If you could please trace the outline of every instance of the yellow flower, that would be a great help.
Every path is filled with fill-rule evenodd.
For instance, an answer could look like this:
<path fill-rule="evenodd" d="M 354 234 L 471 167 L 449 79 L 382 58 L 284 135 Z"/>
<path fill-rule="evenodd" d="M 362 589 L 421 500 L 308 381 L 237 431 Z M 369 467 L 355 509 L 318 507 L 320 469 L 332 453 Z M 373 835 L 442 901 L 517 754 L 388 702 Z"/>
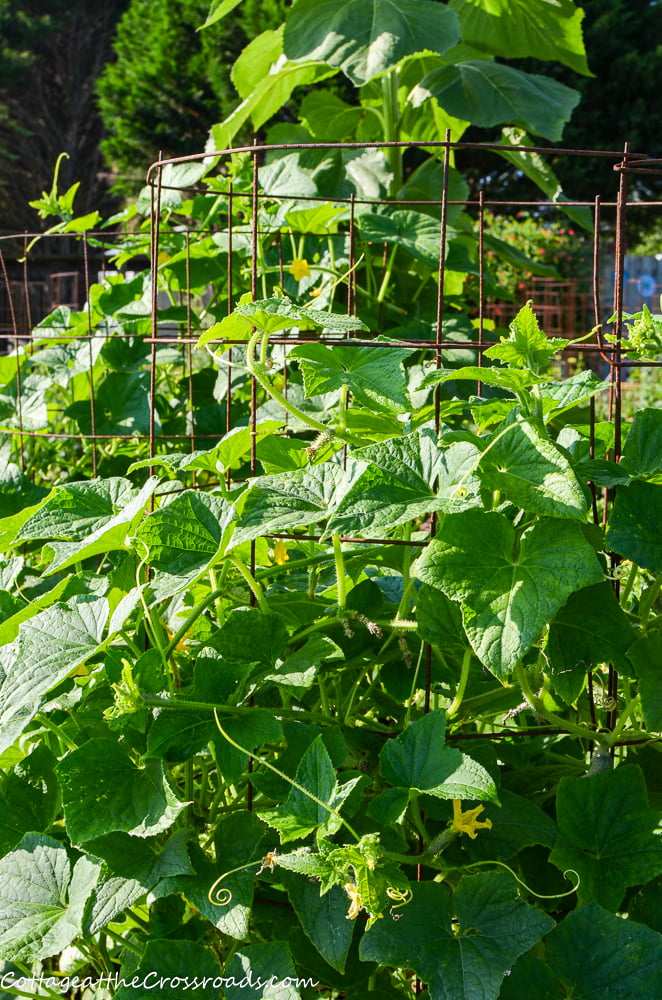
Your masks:
<path fill-rule="evenodd" d="M 477 830 L 483 828 L 488 829 L 492 829 L 492 822 L 488 819 L 482 822 L 477 820 L 477 816 L 483 811 L 484 806 L 480 805 L 464 812 L 461 807 L 461 800 L 453 799 L 453 820 L 451 824 L 451 829 L 461 833 L 467 833 L 471 839 L 476 839 L 477 835 Z"/>
<path fill-rule="evenodd" d="M 289 559 L 285 543 L 282 539 L 276 539 L 274 546 L 274 560 L 277 565 L 284 565 Z"/>
<path fill-rule="evenodd" d="M 322 288 L 321 286 L 317 286 L 310 291 L 309 294 L 311 298 L 315 298 L 320 296 L 322 292 Z"/>
<path fill-rule="evenodd" d="M 352 883 L 345 883 L 344 889 L 351 901 L 349 910 L 345 918 L 351 920 L 356 919 L 362 908 L 362 901 L 357 886 Z"/>
<path fill-rule="evenodd" d="M 290 274 L 294 277 L 296 281 L 300 281 L 305 277 L 310 276 L 310 268 L 306 259 L 295 258 L 288 270 Z"/>

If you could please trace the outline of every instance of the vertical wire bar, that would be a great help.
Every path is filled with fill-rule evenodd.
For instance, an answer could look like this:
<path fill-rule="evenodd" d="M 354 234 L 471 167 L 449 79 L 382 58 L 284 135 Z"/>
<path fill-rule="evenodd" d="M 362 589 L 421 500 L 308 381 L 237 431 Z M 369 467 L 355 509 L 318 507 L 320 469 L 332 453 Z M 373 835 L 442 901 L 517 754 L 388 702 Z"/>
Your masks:
<path fill-rule="evenodd" d="M 227 266 L 227 315 L 232 315 L 234 294 L 233 285 L 233 185 L 230 181 L 228 192 L 228 210 L 227 231 L 228 243 Z M 226 435 L 231 430 L 232 424 L 232 347 L 228 351 L 228 362 L 225 397 L 226 403 Z M 226 486 L 229 490 L 231 484 L 231 471 L 229 466 L 226 471 Z"/>
<path fill-rule="evenodd" d="M 624 272 L 627 207 L 628 165 L 630 146 L 626 143 L 624 149 L 624 156 L 621 166 L 617 201 L 614 288 L 615 335 L 616 339 L 613 349 L 612 377 L 613 387 L 612 404 L 610 416 L 614 423 L 614 448 L 613 460 L 618 463 L 621 454 L 622 370 L 621 364 L 622 354 Z M 606 716 L 607 729 L 612 730 L 615 726 L 617 714 L 618 673 L 611 663 L 609 669 L 608 696 L 614 707 L 609 709 Z M 610 557 L 612 572 L 621 561 L 619 556 L 612 553 Z M 616 578 L 613 584 L 617 599 L 620 592 L 620 582 Z M 612 500 L 617 486 L 611 490 Z"/>
<path fill-rule="evenodd" d="M 450 158 L 450 141 L 451 131 L 447 128 L 444 149 L 443 179 L 441 198 L 440 233 L 437 305 L 436 321 L 437 325 L 435 345 L 435 364 L 437 369 L 442 368 L 442 355 L 441 346 L 443 335 L 445 262 L 447 227 L 448 201 L 448 189 Z M 440 428 L 440 386 L 436 386 L 434 396 L 434 408 L 435 430 L 438 435 Z"/>
<path fill-rule="evenodd" d="M 185 237 L 186 269 L 186 337 L 185 360 L 185 369 L 187 373 L 189 418 L 190 422 L 190 448 L 192 454 L 195 450 L 195 424 L 193 390 L 192 334 L 191 276 L 190 245 L 190 233 L 187 229 Z M 193 482 L 196 483 L 196 473 L 194 469 L 193 474 Z"/>
<path fill-rule="evenodd" d="M 593 272 L 592 277 L 593 301 L 593 321 L 597 339 L 599 329 L 601 328 L 602 314 L 600 299 L 599 271 L 600 267 L 600 248 L 601 200 L 599 195 L 595 197 L 594 208 Z M 587 690 L 589 705 L 589 715 L 592 726 L 596 728 L 596 715 L 593 671 L 589 670 L 587 676 Z M 590 401 L 589 448 L 590 459 L 595 459 L 595 423 L 596 419 L 595 400 L 593 396 Z M 597 504 L 597 491 L 594 483 L 590 481 L 589 486 L 591 491 L 593 520 L 595 524 L 599 524 L 600 519 Z M 593 743 L 589 747 L 589 753 L 593 751 Z"/>
<path fill-rule="evenodd" d="M 355 196 L 352 192 L 350 199 L 350 213 L 348 238 L 349 242 L 349 271 L 347 293 L 348 298 L 347 305 L 347 311 L 349 316 L 357 316 L 356 273 L 355 242 Z"/>
<path fill-rule="evenodd" d="M 93 333 L 91 322 L 91 309 L 87 308 L 87 328 L 89 352 L 89 379 L 91 432 L 92 440 L 92 467 L 93 477 L 97 478 L 97 448 L 94 373 Z M 83 242 L 84 283 L 86 300 L 89 302 L 90 283 L 89 276 L 89 249 L 87 233 L 83 233 Z"/>
<path fill-rule="evenodd" d="M 254 139 L 252 182 L 251 259 L 251 290 L 252 302 L 257 300 L 257 258 L 258 236 L 258 163 L 257 138 Z M 257 423 L 257 382 L 254 376 L 251 376 L 250 423 L 250 472 L 252 477 L 256 475 L 257 468 L 256 451 Z M 251 573 L 255 574 L 256 557 L 255 540 L 251 541 L 250 562 Z M 256 601 L 255 596 L 251 590 L 250 597 L 251 607 Z"/>
<path fill-rule="evenodd" d="M 29 353 L 32 354 L 33 350 L 33 345 L 31 333 L 33 327 L 32 318 L 32 313 L 29 290 L 28 269 L 27 251 L 28 243 L 27 237 L 23 238 L 23 280 L 26 314 L 26 332 L 30 334 L 29 347 Z"/>
<path fill-rule="evenodd" d="M 479 193 L 479 241 L 478 248 L 479 270 L 479 304 L 478 327 L 478 350 L 477 367 L 483 367 L 483 352 L 482 348 L 484 341 L 484 227 L 485 223 L 484 192 L 482 188 Z M 480 396 L 482 391 L 482 383 L 479 379 L 477 383 L 477 395 Z"/>
<path fill-rule="evenodd" d="M 151 237 L 151 347 L 150 370 L 149 409 L 149 457 L 153 460 L 155 453 L 155 439 L 156 351 L 158 331 L 158 261 L 160 237 L 160 220 L 162 177 L 162 167 L 160 163 L 157 169 L 156 186 L 152 184 L 151 193 L 150 233 Z M 150 464 L 149 472 L 150 476 L 154 474 L 153 468 Z M 163 154 L 159 152 L 159 162 Z"/>
<path fill-rule="evenodd" d="M 18 459 L 21 472 L 25 471 L 24 441 L 23 426 L 22 397 L 22 380 L 19 349 L 19 337 L 12 293 L 4 255 L 0 248 L 0 265 L 6 290 L 10 317 L 14 341 L 14 347 L 16 359 L 16 386 L 17 412 L 19 428 L 18 442 L 19 446 Z"/>

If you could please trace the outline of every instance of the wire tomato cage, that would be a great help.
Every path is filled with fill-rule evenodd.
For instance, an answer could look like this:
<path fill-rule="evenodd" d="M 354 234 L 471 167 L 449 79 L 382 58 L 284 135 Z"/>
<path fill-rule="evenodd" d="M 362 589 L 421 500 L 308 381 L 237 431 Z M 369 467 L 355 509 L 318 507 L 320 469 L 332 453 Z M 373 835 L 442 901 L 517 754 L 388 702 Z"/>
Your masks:
<path fill-rule="evenodd" d="M 276 426 L 290 460 L 302 464 L 332 453 L 342 465 L 352 459 L 346 444 L 333 450 L 323 429 L 317 434 L 295 417 L 304 404 L 315 422 L 324 426 L 331 389 L 306 402 L 293 350 L 315 344 L 337 351 L 368 346 L 390 361 L 396 351 L 432 370 L 469 364 L 485 368 L 484 352 L 507 331 L 508 319 L 530 298 L 543 331 L 573 341 L 559 351 L 558 370 L 566 373 L 581 363 L 609 382 L 606 403 L 588 402 L 593 458 L 598 420 L 614 424 L 610 459 L 620 459 L 624 399 L 634 371 L 659 368 L 658 359 L 633 360 L 623 347 L 627 221 L 632 209 L 652 211 L 662 203 L 627 197 L 632 177 L 661 172 L 662 162 L 633 152 L 454 142 L 446 141 L 255 145 L 156 161 L 137 205 L 144 218 L 128 230 L 0 236 L 0 331 L 7 353 L 1 357 L 1 438 L 17 494 L 86 476 L 124 475 L 137 458 L 145 468 L 164 468 L 162 460 L 175 450 L 181 458 L 166 468 L 191 475 L 188 484 L 167 483 L 166 491 L 236 486 L 266 469 L 277 470 L 279 457 L 263 443 Z M 479 155 L 503 169 L 505 156 L 520 179 L 542 171 L 539 160 L 580 157 L 613 163 L 613 194 L 590 202 L 530 197 L 516 201 L 494 193 L 490 169 L 470 185 L 463 179 L 463 165 Z M 572 232 L 586 255 L 582 278 L 567 278 L 543 262 L 524 261 L 517 246 L 494 236 L 489 220 L 504 211 Z M 262 351 L 275 392 L 269 394 L 247 365 L 246 348 L 252 325 L 232 323 L 238 306 L 275 299 L 290 303 L 300 323 L 274 321 Z M 438 434 L 450 416 L 467 411 L 469 391 L 452 406 L 456 383 L 428 394 L 412 388 L 414 407 Z M 320 542 L 322 535 L 305 527 L 265 534 L 263 543 L 278 560 L 279 548 Z M 348 533 L 340 538 L 345 545 L 422 549 L 427 540 Z M 384 439 L 402 423 L 397 412 L 373 411 L 373 430 Z M 494 263 L 504 252 L 511 274 L 522 268 L 516 294 L 505 291 Z M 328 310 L 356 321 L 332 329 L 300 319 Z M 595 523 L 604 523 L 608 496 L 593 486 L 592 509 Z M 449 734 L 449 738 L 501 738 L 530 731 L 511 727 L 495 733 Z M 340 380 L 340 403 L 350 424 L 353 389 Z M 432 703 L 431 653 L 426 648 L 425 709 Z M 210 465 L 202 453 L 226 441 L 228 454 Z M 398 160 L 404 180 L 395 194 L 386 194 Z M 616 702 L 617 676 L 612 667 L 604 696 Z M 251 542 L 251 572 L 256 573 L 259 546 Z M 420 524 L 433 534 L 434 516 Z M 535 734 L 564 732 L 537 727 Z M 615 726 L 615 707 L 607 723 Z"/>

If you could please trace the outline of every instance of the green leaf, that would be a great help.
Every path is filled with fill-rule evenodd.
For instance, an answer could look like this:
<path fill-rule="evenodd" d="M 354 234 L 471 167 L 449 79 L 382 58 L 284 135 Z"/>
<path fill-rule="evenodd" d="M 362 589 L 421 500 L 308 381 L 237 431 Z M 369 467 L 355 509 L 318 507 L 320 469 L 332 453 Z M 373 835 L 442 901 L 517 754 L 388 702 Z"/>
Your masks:
<path fill-rule="evenodd" d="M 444 109 L 457 118 L 468 120 L 474 125 L 488 128 L 505 123 L 515 125 L 556 142 L 561 139 L 563 129 L 579 99 L 579 93 L 547 77 L 527 73 L 506 65 L 481 59 L 464 61 L 433 70 L 420 82 L 412 96 L 413 106 L 418 106 L 431 96 L 437 99 Z"/>
<path fill-rule="evenodd" d="M 441 369 L 427 373 L 421 383 L 420 387 L 433 386 L 451 380 L 462 380 L 481 381 L 484 385 L 504 389 L 512 393 L 518 393 L 536 384 L 543 383 L 546 379 L 526 370 L 470 366 L 457 369 Z"/>
<path fill-rule="evenodd" d="M 362 214 L 357 218 L 358 226 L 362 237 L 366 242 L 387 243 L 400 247 L 412 257 L 433 266 L 438 265 L 440 250 L 440 226 L 439 221 L 426 214 L 411 210 L 396 210 L 387 215 L 372 212 Z M 454 234 L 449 230 L 446 237 L 450 240 Z"/>
<path fill-rule="evenodd" d="M 642 567 L 656 573 L 662 572 L 662 486 L 644 481 L 633 481 L 630 486 L 616 491 L 616 496 L 609 520 L 606 541 L 607 547 Z"/>
<path fill-rule="evenodd" d="M 448 598 L 437 588 L 422 584 L 416 595 L 416 606 L 417 632 L 421 638 L 430 643 L 461 657 L 466 649 L 467 642 L 462 623 L 462 618 L 459 606 Z"/>
<path fill-rule="evenodd" d="M 609 389 L 610 383 L 600 379 L 589 370 L 584 370 L 560 382 L 556 381 L 541 385 L 538 391 L 542 397 L 544 417 L 546 423 L 556 419 L 564 413 L 573 408 L 584 404 L 598 394 Z"/>
<path fill-rule="evenodd" d="M 585 12 L 569 0 L 487 0 L 451 0 L 450 6 L 458 14 L 463 42 L 476 48 L 508 59 L 533 57 L 537 59 L 564 63 L 579 74 L 590 75 L 583 42 L 581 25 Z"/>
<path fill-rule="evenodd" d="M 7 773 L 0 774 L 0 857 L 17 845 L 24 834 L 32 830 L 48 830 L 56 815 L 58 794 L 53 767 L 55 760 L 50 751 L 43 744 L 36 747 L 32 753 Z"/>
<path fill-rule="evenodd" d="M 625 655 L 637 637 L 626 614 L 622 611 L 610 583 L 605 582 L 581 590 L 572 595 L 554 618 L 550 626 L 546 648 L 546 655 L 554 675 L 554 686 L 559 695 L 569 703 L 575 700 L 582 688 L 587 671 L 601 663 L 612 663 L 617 670 L 630 674 L 631 670 Z"/>
<path fill-rule="evenodd" d="M 94 402 L 82 400 L 75 402 L 65 409 L 64 414 L 77 422 L 80 432 L 85 435 L 96 434 L 115 437 L 137 434 L 146 435 L 150 434 L 149 372 L 130 373 L 110 372 L 95 388 Z M 158 433 L 159 423 L 157 414 L 156 419 L 156 428 Z"/>
<path fill-rule="evenodd" d="M 258 422 L 253 435 L 253 429 L 247 426 L 234 426 L 214 448 L 186 453 L 160 455 L 133 462 L 128 471 L 132 472 L 141 468 L 163 466 L 177 472 L 202 469 L 214 472 L 224 472 L 250 453 L 252 436 L 259 443 L 272 436 L 282 425 L 282 421 L 269 420 Z"/>
<path fill-rule="evenodd" d="M 403 361 L 413 353 L 413 349 L 404 349 L 375 346 L 365 347 L 337 345 L 329 347 L 319 343 L 302 345 L 289 352 L 299 364 L 303 375 L 306 398 L 333 391 L 345 386 L 350 390 L 358 403 L 370 409 L 392 412 L 401 412 L 410 408 L 405 385 Z"/>
<path fill-rule="evenodd" d="M 490 810 L 491 829 L 481 829 L 478 837 L 463 845 L 465 851 L 469 852 L 471 857 L 482 860 L 500 859 L 507 860 L 527 847 L 540 844 L 548 848 L 553 847 L 557 833 L 556 826 L 546 813 L 531 801 L 505 789 L 499 789 L 501 808 L 497 810 Z"/>
<path fill-rule="evenodd" d="M 86 857 L 80 858 L 73 869 L 65 848 L 60 842 L 36 833 L 28 833 L 14 850 L 0 861 L 0 952 L 5 960 L 31 962 L 58 954 L 81 933 L 84 908 L 99 876 L 99 864 Z"/>
<path fill-rule="evenodd" d="M 542 434 L 533 423 L 520 418 L 515 418 L 498 429 L 492 436 L 481 458 L 480 468 L 482 485 L 490 491 L 499 491 L 508 499 L 526 511 L 544 516 L 562 517 L 585 521 L 587 510 L 585 495 L 568 460 L 551 440 Z"/>
<path fill-rule="evenodd" d="M 247 946 L 236 952 L 225 966 L 225 976 L 224 993 L 226 1000 L 300 1000 L 300 994 L 294 983 L 297 978 L 297 973 L 287 941 L 272 941 Z M 284 984 L 277 987 L 271 985 L 272 978 Z"/>
<path fill-rule="evenodd" d="M 320 803 L 324 803 L 337 811 L 354 787 L 360 778 L 351 779 L 342 785 L 338 786 L 333 765 L 320 736 L 313 741 L 302 757 L 295 775 L 296 782 L 319 800 L 318 802 L 296 787 L 292 786 L 284 804 L 275 808 L 258 812 L 259 817 L 279 830 L 282 843 L 305 837 L 316 830 L 321 835 L 331 834 L 340 828 L 341 821 Z"/>
<path fill-rule="evenodd" d="M 224 498 L 188 489 L 146 517 L 136 530 L 135 541 L 140 555 L 146 550 L 148 562 L 157 572 L 150 585 L 159 599 L 171 596 L 187 587 L 206 571 L 220 556 L 228 527 L 234 518 L 234 509 Z"/>
<path fill-rule="evenodd" d="M 426 792 L 444 799 L 461 798 L 475 800 L 487 799 L 499 804 L 494 781 L 483 767 L 456 749 L 444 747 L 446 723 L 445 712 L 434 710 L 408 726 L 404 733 L 385 744 L 380 754 L 381 772 L 392 785 Z"/>
<path fill-rule="evenodd" d="M 348 905 L 347 894 L 338 886 L 332 886 L 329 891 L 321 895 L 319 885 L 306 879 L 287 873 L 284 880 L 290 902 L 307 937 L 327 963 L 342 974 L 345 970 L 345 966 L 355 926 L 346 919 Z"/>
<path fill-rule="evenodd" d="M 284 40 L 285 53 L 291 60 L 318 59 L 340 69 L 358 86 L 392 68 L 405 57 L 424 51 L 434 51 L 442 55 L 460 40 L 457 16 L 447 7 L 433 6 L 423 0 L 333 0 L 299 0 L 287 18 Z"/>
<path fill-rule="evenodd" d="M 257 608 L 241 607 L 232 609 L 221 628 L 214 636 L 213 645 L 221 654 L 222 658 L 230 663 L 240 663 L 257 662 L 272 668 L 278 659 L 283 656 L 288 640 L 288 634 L 283 620 L 279 615 L 265 614 Z M 250 635 L 250 644 L 245 640 Z"/>
<path fill-rule="evenodd" d="M 163 763 L 159 760 L 148 760 L 144 767 L 137 767 L 124 747 L 109 739 L 93 738 L 66 755 L 58 765 L 57 771 L 61 786 L 66 829 L 73 843 L 78 844 L 114 831 L 122 831 L 137 837 L 148 837 L 168 829 L 184 807 L 171 790 L 164 776 Z"/>
<path fill-rule="evenodd" d="M 331 516 L 327 531 L 331 533 L 347 534 L 385 531 L 433 511 L 459 509 L 480 504 L 478 478 L 472 473 L 478 464 L 479 453 L 476 447 L 465 442 L 458 442 L 443 450 L 439 447 L 435 433 L 430 428 L 357 450 L 354 455 L 360 462 L 350 487 Z M 371 463 L 366 470 L 362 467 L 365 462 Z"/>
<path fill-rule="evenodd" d="M 475 654 L 498 677 L 505 678 L 539 637 L 544 627 L 555 615 L 574 591 L 601 581 L 603 573 L 594 551 L 585 540 L 579 525 L 566 520 L 542 519 L 526 530 L 518 540 L 510 522 L 497 512 L 468 511 L 444 516 L 443 529 L 416 563 L 417 577 L 462 604 L 464 627 Z"/>
<path fill-rule="evenodd" d="M 561 778 L 557 795 L 556 806 L 559 835 L 549 860 L 562 871 L 575 870 L 580 878 L 578 897 L 583 902 L 596 902 L 610 910 L 618 910 L 627 887 L 647 882 L 662 873 L 662 840 L 655 832 L 659 819 L 658 812 L 649 808 L 643 774 L 637 766 L 623 766 L 614 770 L 604 771 L 586 778 Z"/>
<path fill-rule="evenodd" d="M 427 983 L 431 1000 L 496 1000 L 504 976 L 518 957 L 534 945 L 553 924 L 551 918 L 523 902 L 518 896 L 513 878 L 503 874 L 490 873 L 463 877 L 452 899 L 444 886 L 433 881 L 412 885 L 413 900 L 398 911 L 399 922 L 386 918 L 375 923 L 365 934 L 359 947 L 362 960 L 380 962 L 393 967 L 411 968 Z M 451 924 L 453 913 L 457 914 L 458 926 Z"/>
<path fill-rule="evenodd" d="M 152 888 L 162 879 L 194 873 L 187 851 L 187 843 L 191 838 L 191 829 L 178 829 L 165 842 L 157 837 L 141 838 L 117 831 L 87 842 L 86 849 L 89 853 L 102 859 L 110 872 L 125 879 L 134 881 L 140 885 L 143 893 Z"/>
<path fill-rule="evenodd" d="M 525 368 L 537 374 L 543 374 L 549 367 L 551 360 L 557 352 L 569 343 L 565 340 L 548 338 L 540 328 L 530 303 L 527 303 L 518 313 L 510 325 L 510 338 L 501 338 L 500 343 L 487 349 L 484 356 L 502 361 L 512 368 Z"/>
<path fill-rule="evenodd" d="M 238 6 L 241 0 L 211 0 L 211 5 L 205 22 L 201 25 L 199 30 L 209 27 L 223 18 Z"/>
<path fill-rule="evenodd" d="M 662 634 L 659 630 L 640 637 L 628 650 L 628 657 L 634 666 L 639 682 L 638 688 L 641 700 L 641 704 L 647 729 L 653 733 L 662 730 L 662 685 L 660 681 L 662 674 Z"/>
<path fill-rule="evenodd" d="M 49 574 L 68 567 L 81 560 L 97 554 L 128 547 L 128 537 L 160 480 L 152 476 L 140 491 L 135 491 L 128 480 L 116 478 L 94 480 L 57 487 L 39 510 L 28 519 L 19 532 L 16 540 L 33 539 L 62 539 L 47 546 L 47 553 L 53 557 L 47 570 Z"/>
<path fill-rule="evenodd" d="M 211 712 L 176 711 L 167 710 L 156 717 L 149 728 L 145 758 L 161 758 L 168 762 L 180 762 L 188 760 L 206 746 L 218 732 Z"/>
<path fill-rule="evenodd" d="M 181 1000 L 182 995 L 213 1000 L 217 997 L 222 975 L 218 961 L 211 951 L 195 940 L 159 940 L 147 939 L 142 959 L 136 968 L 132 964 L 128 970 L 122 968 L 120 975 L 123 983 L 114 995 L 115 1000 L 146 1000 L 153 997 L 157 987 L 159 997 L 163 1000 Z"/>
<path fill-rule="evenodd" d="M 636 412 L 629 430 L 620 462 L 620 466 L 633 477 L 645 477 L 654 476 L 662 473 L 662 410 L 651 408 L 647 408 Z"/>
<path fill-rule="evenodd" d="M 0 650 L 0 753 L 9 747 L 39 711 L 45 695 L 60 683 L 99 649 L 109 611 L 107 599 L 77 594 L 65 603 L 57 603 L 20 625 L 18 640 Z"/>
<path fill-rule="evenodd" d="M 321 463 L 314 466 L 271 476 L 262 476 L 253 481 L 239 503 L 240 512 L 233 540 L 237 545 L 268 533 L 285 531 L 327 520 L 337 508 L 347 489 L 348 475 L 339 464 L 332 463 Z"/>
<path fill-rule="evenodd" d="M 626 1000 L 655 1000 L 659 995 L 659 971 L 662 958 L 662 936 L 649 928 L 606 912 L 598 905 L 588 904 L 570 913 L 546 938 L 546 958 L 557 979 L 561 981 L 564 996 L 572 996 L 573 1000 L 601 1000 L 608 997 Z"/>

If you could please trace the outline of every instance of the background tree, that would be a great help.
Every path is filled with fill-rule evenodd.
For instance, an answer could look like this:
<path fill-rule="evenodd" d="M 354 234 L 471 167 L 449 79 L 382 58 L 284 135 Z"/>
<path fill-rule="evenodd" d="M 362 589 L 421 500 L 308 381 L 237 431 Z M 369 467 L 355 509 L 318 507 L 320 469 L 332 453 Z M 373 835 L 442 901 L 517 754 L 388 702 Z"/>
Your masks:
<path fill-rule="evenodd" d="M 0 0 L 0 213 L 2 230 L 12 232 L 35 229 L 36 217 L 28 202 L 50 187 L 55 162 L 62 151 L 70 156 L 62 164 L 60 181 L 64 189 L 76 180 L 82 181 L 76 202 L 76 211 L 83 214 L 95 208 L 108 209 L 107 184 L 103 178 L 103 162 L 99 146 L 102 135 L 102 123 L 96 108 L 94 82 L 111 54 L 110 44 L 114 27 L 129 0 L 20 0 Z"/>
<path fill-rule="evenodd" d="M 230 77 L 230 68 L 249 39 L 282 19 L 285 8 L 284 0 L 247 0 L 229 17 L 203 31 L 196 30 L 205 21 L 209 6 L 208 0 L 173 0 L 157 3 L 152 0 L 132 0 L 118 25 L 113 47 L 116 59 L 106 66 L 97 84 L 99 106 L 105 129 L 105 136 L 101 148 L 115 175 L 115 191 L 129 193 L 141 185 L 148 165 L 162 152 L 165 156 L 185 155 L 202 149 L 210 126 L 229 111 L 235 102 L 235 94 Z"/>

